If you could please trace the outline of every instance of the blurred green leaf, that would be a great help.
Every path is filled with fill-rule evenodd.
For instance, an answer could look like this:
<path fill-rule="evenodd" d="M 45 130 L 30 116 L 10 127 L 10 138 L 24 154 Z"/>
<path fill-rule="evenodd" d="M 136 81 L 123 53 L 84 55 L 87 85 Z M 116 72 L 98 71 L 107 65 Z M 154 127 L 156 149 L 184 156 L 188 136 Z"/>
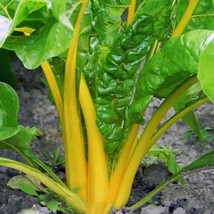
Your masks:
<path fill-rule="evenodd" d="M 214 78 L 214 36 L 212 36 L 208 39 L 210 39 L 210 43 L 207 47 L 202 53 L 199 64 L 199 72 L 198 77 L 203 89 L 205 93 L 214 104 L 214 86 L 213 82 Z"/>
<path fill-rule="evenodd" d="M 14 88 L 17 88 L 18 84 L 17 86 L 17 81 L 15 76 L 12 71 L 10 63 L 8 51 L 5 50 L 0 48 L 0 60 L 1 58 L 0 63 L 0 81 L 4 82 L 8 84 Z"/>
<path fill-rule="evenodd" d="M 52 200 L 48 202 L 47 201 L 46 205 L 50 211 L 51 210 L 53 212 L 54 212 L 58 211 L 59 207 L 58 201 L 54 200 Z"/>
<path fill-rule="evenodd" d="M 0 149 L 7 149 L 12 150 L 21 154 L 24 156 L 30 156 L 31 152 L 31 143 L 36 134 L 36 128 L 30 128 L 28 129 L 21 126 L 19 126 L 17 132 L 14 131 L 9 138 L 9 136 L 6 138 L 8 139 L 0 140 Z"/>
<path fill-rule="evenodd" d="M 19 100 L 17 95 L 13 88 L 5 83 L 1 82 L 0 83 L 0 128 L 3 127 L 17 127 L 18 123 L 17 122 L 17 117 L 19 109 Z"/>
<path fill-rule="evenodd" d="M 8 186 L 13 189 L 17 189 L 21 190 L 29 195 L 36 196 L 38 196 L 37 190 L 38 191 L 40 190 L 29 180 L 28 176 L 24 175 L 17 175 L 19 176 L 15 176 L 11 178 L 7 184 L 7 186 Z"/>
<path fill-rule="evenodd" d="M 18 133 L 19 129 L 19 126 L 14 126 L 16 127 L 0 127 L 0 141 L 7 139 Z"/>

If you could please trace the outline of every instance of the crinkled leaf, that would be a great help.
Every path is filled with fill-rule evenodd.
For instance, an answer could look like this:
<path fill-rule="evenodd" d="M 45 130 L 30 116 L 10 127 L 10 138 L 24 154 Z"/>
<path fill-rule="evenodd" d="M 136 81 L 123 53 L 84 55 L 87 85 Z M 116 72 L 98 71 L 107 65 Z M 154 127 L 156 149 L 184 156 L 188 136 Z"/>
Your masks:
<path fill-rule="evenodd" d="M 29 0 L 22 0 L 20 1 L 6 1 L 1 3 L 0 6 L 0 47 L 2 46 L 4 42 L 7 38 L 13 31 L 28 15 L 36 10 L 37 10 L 46 5 L 46 1 L 44 0 L 39 1 Z M 12 17 L 8 17 L 12 10 L 13 14 L 14 13 Z"/>
<path fill-rule="evenodd" d="M 148 61 L 143 70 L 140 74 L 139 80 L 137 84 L 137 89 L 135 98 L 136 100 L 130 109 L 133 118 L 133 113 L 140 113 L 144 111 L 147 107 L 151 100 L 153 96 L 160 97 L 165 97 L 182 82 L 187 78 L 194 74 L 197 74 L 199 67 L 199 62 L 201 54 L 208 45 L 213 41 L 214 37 L 214 32 L 205 30 L 195 30 L 182 35 L 179 37 L 169 40 L 165 45 L 152 59 Z"/>
<path fill-rule="evenodd" d="M 169 25 L 170 17 L 170 12 L 173 2 L 170 0 L 160 1 L 152 0 L 148 0 L 139 10 L 132 25 L 128 27 L 123 31 L 119 28 L 116 38 L 113 33 L 109 34 L 108 28 L 102 27 L 100 31 L 98 31 L 98 37 L 100 34 L 100 43 L 103 45 L 96 46 L 94 56 L 99 58 L 99 64 L 95 66 L 96 77 L 94 81 L 96 85 L 96 93 L 95 100 L 97 108 L 97 123 L 99 128 L 105 139 L 105 146 L 106 150 L 109 154 L 113 152 L 119 147 L 123 140 L 127 135 L 129 129 L 130 123 L 127 119 L 127 107 L 132 102 L 133 94 L 135 90 L 135 83 L 138 76 L 138 70 L 140 65 L 146 58 L 150 47 L 156 39 L 163 40 L 167 33 L 165 28 Z M 104 17 L 105 15 L 103 11 L 99 11 L 100 18 L 97 16 L 97 23 L 95 23 L 95 30 L 100 27 L 102 22 L 104 23 Z M 150 10 L 153 3 L 160 7 L 155 10 Z M 112 38 L 114 41 L 113 45 L 109 42 Z M 120 16 L 114 23 L 118 20 L 122 22 Z M 117 16 L 110 15 L 114 18 Z"/>
<path fill-rule="evenodd" d="M 171 12 L 173 9 L 173 1 L 167 0 L 157 1 L 159 0 L 147 0 L 140 9 L 138 8 L 136 15 L 138 17 L 144 16 L 148 16 L 152 17 L 154 26 L 153 27 L 153 35 L 157 40 L 162 41 L 164 37 L 165 39 L 167 38 L 169 33 L 172 29 L 172 28 L 169 17 L 170 17 Z"/>
<path fill-rule="evenodd" d="M 203 52 L 201 55 L 200 59 L 199 68 L 199 72 L 198 77 L 203 89 L 205 93 L 210 99 L 214 104 L 214 86 L 213 82 L 214 78 L 214 35 L 211 41 L 211 42 Z"/>
<path fill-rule="evenodd" d="M 5 83 L 1 82 L 0 83 L 0 128 L 3 127 L 17 127 L 17 117 L 19 109 L 19 100 L 17 95 L 13 88 Z"/>

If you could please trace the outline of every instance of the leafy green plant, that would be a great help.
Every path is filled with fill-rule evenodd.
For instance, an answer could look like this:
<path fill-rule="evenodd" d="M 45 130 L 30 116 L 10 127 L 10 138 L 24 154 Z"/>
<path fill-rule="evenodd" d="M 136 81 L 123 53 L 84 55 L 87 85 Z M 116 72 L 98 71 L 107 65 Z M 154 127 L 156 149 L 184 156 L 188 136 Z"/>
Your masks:
<path fill-rule="evenodd" d="M 143 163 L 150 165 L 152 163 L 157 163 L 157 160 L 161 160 L 167 166 L 169 173 L 170 171 L 173 175 L 174 174 L 180 171 L 179 165 L 177 164 L 176 159 L 175 153 L 173 149 L 172 148 L 168 148 L 164 146 L 162 147 L 156 146 L 158 145 L 153 145 L 150 149 L 147 154 L 148 156 L 148 160 L 145 159 L 145 161 L 148 163 Z"/>
<path fill-rule="evenodd" d="M 66 184 L 46 165 L 33 154 L 30 148 L 30 143 L 36 132 L 35 128 L 27 129 L 19 125 L 16 120 L 19 106 L 17 94 L 6 84 L 0 83 L 0 148 L 12 149 L 21 154 L 26 160 L 26 164 L 5 158 L 0 158 L 0 165 L 10 167 L 21 171 L 37 179 L 49 189 L 65 200 L 68 205 L 80 213 L 108 213 L 112 207 L 118 209 L 126 204 L 129 197 L 135 174 L 139 165 L 149 150 L 171 125 L 198 106 L 209 100 L 213 101 L 214 89 L 211 79 L 206 77 L 213 75 L 214 28 L 213 11 L 213 0 L 194 0 L 186 1 L 162 0 L 146 0 L 142 1 L 130 0 L 117 1 L 85 0 L 64 0 L 44 1 L 25 0 L 17 1 L 6 0 L 0 2 L 0 44 L 3 49 L 13 50 L 27 68 L 32 69 L 41 66 L 50 89 L 52 97 L 58 111 L 64 145 L 66 177 Z M 203 88 L 173 116 L 164 123 L 160 123 L 170 108 L 174 105 L 187 90 L 199 82 Z M 163 101 L 144 128 L 142 134 L 138 137 L 140 125 L 144 123 L 143 114 L 154 96 Z M 208 166 L 206 162 L 199 167 Z M 209 157 L 214 154 L 210 152 Z"/>

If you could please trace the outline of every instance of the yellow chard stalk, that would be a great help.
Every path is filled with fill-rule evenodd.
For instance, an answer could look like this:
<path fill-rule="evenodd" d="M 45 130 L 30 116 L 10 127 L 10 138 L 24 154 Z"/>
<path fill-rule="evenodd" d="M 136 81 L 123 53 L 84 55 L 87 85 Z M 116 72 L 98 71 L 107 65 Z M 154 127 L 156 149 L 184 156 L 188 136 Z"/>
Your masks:
<path fill-rule="evenodd" d="M 174 37 L 181 35 L 191 19 L 193 13 L 195 9 L 196 8 L 199 1 L 200 0 L 190 0 L 189 3 L 188 7 L 187 8 L 180 21 L 176 27 L 171 37 L 173 38 Z"/>
<path fill-rule="evenodd" d="M 81 77 L 80 86 L 80 102 L 83 112 L 86 125 L 88 142 L 88 171 L 89 176 L 88 177 L 88 197 L 89 209 L 88 213 L 93 214 L 97 214 L 102 213 L 107 195 L 108 189 L 108 179 L 107 164 L 107 160 L 104 149 L 103 142 L 103 138 L 100 133 L 97 126 L 96 121 L 96 114 L 92 99 L 89 90 L 85 81 L 83 77 Z"/>
<path fill-rule="evenodd" d="M 77 84 L 76 79 L 76 60 L 77 54 L 78 40 L 80 32 L 81 23 L 87 3 L 87 0 L 83 0 L 82 3 L 75 26 L 74 32 L 74 36 L 71 43 L 68 53 L 66 64 L 64 82 L 64 104 L 63 102 L 64 110 L 64 139 L 65 143 L 66 171 L 66 178 L 68 187 L 72 189 L 75 188 L 79 189 L 78 193 L 86 202 L 87 198 L 87 171 L 86 167 L 85 146 L 82 130 L 81 118 L 80 118 L 77 100 L 76 94 L 77 94 L 76 88 Z"/>
<path fill-rule="evenodd" d="M 120 157 L 118 161 L 117 165 L 110 179 L 109 193 L 108 196 L 107 203 L 105 207 L 105 213 L 111 208 L 118 194 L 120 185 L 128 163 L 128 158 L 133 147 L 135 143 L 139 129 L 140 126 L 138 125 L 134 125 L 129 135 L 121 152 Z"/>

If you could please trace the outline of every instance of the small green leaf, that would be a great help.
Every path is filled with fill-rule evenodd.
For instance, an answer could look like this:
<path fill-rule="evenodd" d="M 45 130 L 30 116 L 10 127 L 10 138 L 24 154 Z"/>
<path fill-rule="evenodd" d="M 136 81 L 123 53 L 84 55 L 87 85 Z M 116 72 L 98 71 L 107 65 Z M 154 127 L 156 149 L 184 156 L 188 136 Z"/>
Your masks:
<path fill-rule="evenodd" d="M 7 186 L 8 186 L 13 189 L 19 189 L 28 194 L 34 196 L 38 196 L 37 190 L 38 191 L 40 190 L 29 180 L 27 176 L 23 175 L 19 175 L 17 176 L 13 176 L 15 177 L 11 178 L 7 184 Z"/>
<path fill-rule="evenodd" d="M 148 154 L 149 156 L 156 157 L 164 162 L 168 168 L 169 172 L 173 173 L 171 174 L 176 174 L 180 169 L 179 165 L 177 164 L 175 155 L 173 153 L 172 149 L 169 149 L 165 147 L 160 147 L 156 145 L 153 145 L 149 151 Z"/>
<path fill-rule="evenodd" d="M 52 212 L 56 212 L 59 208 L 58 202 L 56 200 L 52 200 L 48 202 L 47 201 L 46 205 L 50 211 L 51 210 Z"/>
<path fill-rule="evenodd" d="M 38 196 L 38 194 L 35 189 L 33 185 L 31 183 L 27 183 L 23 181 L 21 181 L 21 183 L 20 181 L 18 185 L 20 189 L 21 190 L 29 195 L 36 196 Z"/>
<path fill-rule="evenodd" d="M 202 53 L 200 58 L 199 65 L 199 70 L 198 77 L 203 89 L 205 93 L 214 104 L 214 86 L 213 82 L 214 78 L 214 39 L 213 41 L 214 37 L 214 36 L 210 37 L 210 40 L 213 40 Z"/>

